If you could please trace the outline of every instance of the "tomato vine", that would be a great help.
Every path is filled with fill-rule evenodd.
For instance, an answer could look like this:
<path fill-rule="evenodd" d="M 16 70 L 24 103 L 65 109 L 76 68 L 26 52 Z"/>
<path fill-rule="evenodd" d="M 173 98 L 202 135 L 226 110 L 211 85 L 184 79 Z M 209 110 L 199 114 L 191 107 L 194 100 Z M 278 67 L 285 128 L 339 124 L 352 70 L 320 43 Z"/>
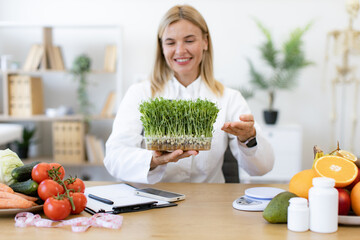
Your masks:
<path fill-rule="evenodd" d="M 65 193 L 61 195 L 67 196 L 66 197 L 69 199 L 71 206 L 72 210 L 75 211 L 75 205 L 72 196 L 70 196 L 69 190 L 66 186 L 65 181 L 62 180 L 60 176 L 61 176 L 60 168 L 63 166 L 59 166 L 58 168 L 53 167 L 52 169 L 48 170 L 48 174 L 50 178 L 57 182 L 61 185 L 62 185 L 65 190 Z M 60 197 L 59 195 L 58 197 Z"/>

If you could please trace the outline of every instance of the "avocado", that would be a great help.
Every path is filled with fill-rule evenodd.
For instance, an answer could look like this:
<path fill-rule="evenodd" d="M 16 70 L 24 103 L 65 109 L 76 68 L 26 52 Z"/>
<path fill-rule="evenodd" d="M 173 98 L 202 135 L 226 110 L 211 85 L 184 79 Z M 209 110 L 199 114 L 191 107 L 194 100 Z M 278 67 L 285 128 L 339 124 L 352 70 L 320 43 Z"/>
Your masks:
<path fill-rule="evenodd" d="M 293 193 L 286 191 L 280 193 L 273 198 L 269 203 L 265 209 L 264 208 L 263 215 L 264 219 L 271 223 L 287 223 L 287 212 L 289 204 L 289 199 L 293 197 L 297 197 L 297 195 Z"/>

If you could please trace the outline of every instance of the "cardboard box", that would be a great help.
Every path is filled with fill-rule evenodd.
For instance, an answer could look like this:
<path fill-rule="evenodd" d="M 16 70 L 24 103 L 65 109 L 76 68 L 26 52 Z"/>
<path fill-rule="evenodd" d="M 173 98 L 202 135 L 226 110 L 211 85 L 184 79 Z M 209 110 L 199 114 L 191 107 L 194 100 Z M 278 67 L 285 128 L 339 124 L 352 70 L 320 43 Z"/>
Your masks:
<path fill-rule="evenodd" d="M 55 121 L 52 128 L 53 138 L 53 157 L 55 162 L 62 163 L 67 163 L 71 164 L 84 163 L 85 161 L 84 135 L 84 123 L 80 121 Z"/>
<path fill-rule="evenodd" d="M 39 114 L 43 114 L 44 110 L 43 99 L 43 90 L 42 79 L 39 77 L 34 77 L 26 75 L 10 75 L 8 79 L 9 83 L 8 85 L 9 99 L 9 114 L 12 116 L 29 116 Z"/>

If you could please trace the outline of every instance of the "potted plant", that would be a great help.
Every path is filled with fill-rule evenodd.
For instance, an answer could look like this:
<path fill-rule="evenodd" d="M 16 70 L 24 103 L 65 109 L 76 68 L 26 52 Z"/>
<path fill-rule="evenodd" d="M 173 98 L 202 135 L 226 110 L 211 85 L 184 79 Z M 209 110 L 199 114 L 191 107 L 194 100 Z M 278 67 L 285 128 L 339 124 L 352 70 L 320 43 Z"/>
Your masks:
<path fill-rule="evenodd" d="M 36 129 L 35 127 L 31 129 L 29 128 L 24 127 L 23 129 L 22 136 L 22 141 L 15 141 L 14 144 L 14 150 L 18 155 L 20 159 L 24 159 L 28 158 L 28 153 L 30 145 L 31 145 L 33 136 L 35 135 Z"/>
<path fill-rule="evenodd" d="M 289 37 L 282 45 L 280 49 L 277 49 L 274 44 L 272 36 L 269 30 L 259 21 L 255 20 L 256 24 L 265 37 L 265 41 L 258 47 L 267 69 L 261 73 L 250 59 L 248 59 L 250 70 L 250 82 L 254 90 L 258 89 L 267 91 L 269 98 L 269 103 L 268 107 L 264 112 L 264 116 L 266 124 L 275 124 L 277 119 L 278 111 L 274 109 L 274 102 L 277 89 L 291 89 L 296 85 L 296 81 L 301 69 L 313 63 L 306 59 L 304 50 L 303 49 L 303 44 L 302 37 L 307 32 L 311 25 L 311 23 L 307 24 L 304 28 L 297 28 L 290 33 Z M 252 95 L 246 92 L 247 96 L 251 96 Z"/>
<path fill-rule="evenodd" d="M 77 95 L 77 97 L 79 105 L 79 112 L 84 116 L 85 122 L 88 126 L 90 119 L 90 112 L 91 104 L 88 95 L 87 91 L 88 81 L 86 77 L 86 74 L 90 72 L 91 66 L 91 60 L 87 55 L 83 54 L 75 58 L 71 71 L 74 77 L 74 80 L 78 82 Z"/>

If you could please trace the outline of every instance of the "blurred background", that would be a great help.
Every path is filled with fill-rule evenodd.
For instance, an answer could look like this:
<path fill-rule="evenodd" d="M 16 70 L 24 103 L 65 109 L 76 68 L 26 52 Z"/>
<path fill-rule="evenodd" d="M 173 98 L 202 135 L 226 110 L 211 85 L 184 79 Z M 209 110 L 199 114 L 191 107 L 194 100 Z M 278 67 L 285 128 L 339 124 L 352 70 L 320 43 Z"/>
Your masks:
<path fill-rule="evenodd" d="M 90 55 L 93 69 L 103 69 L 104 49 L 109 44 L 117 44 L 117 52 L 116 73 L 101 73 L 88 75 L 90 83 L 88 87 L 90 99 L 93 104 L 92 114 L 99 114 L 102 110 L 109 92 L 116 91 L 117 105 L 131 84 L 146 79 L 151 70 L 155 49 L 157 26 L 165 12 L 173 5 L 187 3 L 198 9 L 207 21 L 213 41 L 215 70 L 215 77 L 228 87 L 238 89 L 249 84 L 250 78 L 248 58 L 260 69 L 265 66 L 258 47 L 265 39 L 253 19 L 257 19 L 271 31 L 275 46 L 281 48 L 281 44 L 288 38 L 291 31 L 298 27 L 305 27 L 308 23 L 313 22 L 312 26 L 303 36 L 303 48 L 307 59 L 314 63 L 301 70 L 293 89 L 276 91 L 274 106 L 279 112 L 277 123 L 270 126 L 264 122 L 263 111 L 268 105 L 268 93 L 258 90 L 248 101 L 257 121 L 271 135 L 278 128 L 284 133 L 276 143 L 277 148 L 282 152 L 284 161 L 293 159 L 294 154 L 299 155 L 299 168 L 303 169 L 310 168 L 313 160 L 313 148 L 316 144 L 326 152 L 334 150 L 339 139 L 341 147 L 360 156 L 360 130 L 356 121 L 360 114 L 358 100 L 359 91 L 355 82 L 359 80 L 358 69 L 360 65 L 358 52 L 354 51 L 348 56 L 348 64 L 357 78 L 346 84 L 337 84 L 336 90 L 332 92 L 332 81 L 337 77 L 336 66 L 341 65 L 344 58 L 342 53 L 335 55 L 334 51 L 336 43 L 334 31 L 345 32 L 349 27 L 349 17 L 345 0 L 201 0 L 178 1 L 173 0 L 15 0 L 10 1 L 0 0 L 0 22 L 4 23 L 0 31 L 0 55 L 11 55 L 11 61 L 22 67 L 32 45 L 42 41 L 41 28 L 27 26 L 53 26 L 53 43 L 61 46 L 66 70 L 71 68 L 75 57 L 83 53 Z M 77 84 L 70 73 L 59 73 L 48 72 L 40 74 L 43 79 L 44 109 L 64 106 L 76 113 L 79 109 L 76 94 Z M 34 125 L 38 130 L 36 134 L 38 140 L 31 151 L 32 156 L 45 155 L 52 155 L 51 126 L 47 121 L 23 121 L 30 126 Z M 105 118 L 91 123 L 91 133 L 105 142 L 111 131 L 112 119 Z M 295 129 L 297 133 L 295 140 L 287 139 L 286 132 Z M 355 32 L 360 30 L 360 19 L 355 17 L 352 25 Z M 1 86 L 1 101 L 3 102 L 4 86 Z M 297 145 L 295 151 L 288 151 L 293 145 Z M 5 110 L 2 102 L 0 109 L 1 113 Z M 10 27 L 19 23 L 22 27 Z M 336 105 L 336 115 L 332 113 Z M 358 36 L 355 45 L 360 43 Z M 338 97 L 333 103 L 334 95 Z M 10 119 L 2 118 L 4 122 Z M 63 28 L 55 26 L 67 26 Z"/>

